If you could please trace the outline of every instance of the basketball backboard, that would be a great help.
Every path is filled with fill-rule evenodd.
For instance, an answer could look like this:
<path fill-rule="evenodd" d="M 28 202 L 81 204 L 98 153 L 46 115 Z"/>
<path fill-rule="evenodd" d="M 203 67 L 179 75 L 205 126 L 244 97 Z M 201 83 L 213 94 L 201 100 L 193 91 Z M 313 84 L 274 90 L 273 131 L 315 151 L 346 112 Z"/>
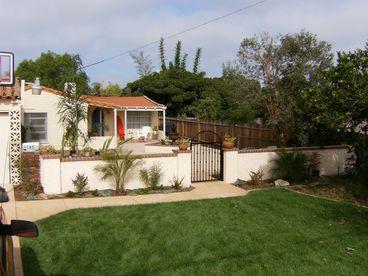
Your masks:
<path fill-rule="evenodd" d="M 13 53 L 7 52 L 0 52 L 0 86 L 10 86 L 14 85 L 14 57 Z"/>

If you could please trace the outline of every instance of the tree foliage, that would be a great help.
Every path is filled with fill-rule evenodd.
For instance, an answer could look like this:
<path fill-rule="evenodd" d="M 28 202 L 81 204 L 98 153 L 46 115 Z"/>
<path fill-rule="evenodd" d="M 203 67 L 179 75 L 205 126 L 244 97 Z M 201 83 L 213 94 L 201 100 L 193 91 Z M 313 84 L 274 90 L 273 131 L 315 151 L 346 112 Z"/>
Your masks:
<path fill-rule="evenodd" d="M 59 122 L 64 126 L 64 131 L 62 141 L 62 151 L 64 150 L 64 146 L 68 146 L 70 150 L 74 151 L 78 150 L 78 139 L 84 135 L 79 128 L 79 124 L 87 119 L 87 105 L 83 99 L 81 93 L 76 90 L 73 84 L 69 83 L 65 87 L 65 89 L 61 90 L 62 95 L 59 99 L 57 107 L 57 113 L 59 116 Z"/>
<path fill-rule="evenodd" d="M 244 39 L 240 46 L 238 56 L 239 72 L 247 79 L 254 79 L 259 81 L 262 85 L 261 95 L 268 119 L 268 123 L 276 129 L 279 133 L 281 141 L 285 143 L 290 139 L 289 135 L 291 131 L 298 131 L 295 111 L 300 106 L 299 95 L 302 90 L 320 81 L 322 72 L 332 66 L 332 60 L 331 45 L 324 41 L 318 41 L 315 35 L 305 31 L 294 34 L 289 34 L 273 37 L 266 33 L 250 38 Z"/>
<path fill-rule="evenodd" d="M 79 55 L 72 55 L 67 53 L 60 55 L 50 51 L 41 54 L 36 60 L 25 60 L 21 61 L 15 71 L 15 75 L 29 82 L 33 82 L 39 76 L 42 85 L 56 89 L 60 91 L 64 89 L 64 84 L 67 82 L 75 82 L 77 86 L 77 90 L 85 94 L 89 91 L 88 83 L 89 81 L 87 74 L 82 70 L 83 64 Z"/>
<path fill-rule="evenodd" d="M 95 169 L 97 172 L 101 173 L 101 179 L 104 180 L 110 179 L 114 182 L 116 191 L 120 192 L 125 189 L 125 184 L 126 178 L 130 171 L 139 165 L 141 161 L 140 157 L 136 155 L 132 155 L 132 151 L 123 151 L 123 144 L 127 141 L 119 141 L 118 147 L 111 150 L 107 151 L 102 154 L 102 159 L 105 164 L 96 166 Z"/>
<path fill-rule="evenodd" d="M 123 92 L 123 90 L 119 84 L 115 83 L 116 84 L 109 82 L 108 84 L 105 88 L 102 83 L 96 82 L 94 82 L 91 87 L 91 94 L 99 96 L 121 96 Z"/>
<path fill-rule="evenodd" d="M 315 134 L 320 131 L 319 135 L 324 134 L 327 130 L 330 134 L 328 138 L 339 137 L 352 145 L 356 157 L 355 170 L 355 174 L 360 177 L 366 182 L 368 178 L 368 92 L 368 43 L 364 49 L 357 49 L 352 52 L 339 52 L 336 66 L 325 72 L 323 81 L 310 88 L 305 90 L 302 95 L 305 112 L 309 114 L 307 118 L 309 133 Z"/>
<path fill-rule="evenodd" d="M 140 51 L 139 54 L 136 55 L 131 53 L 130 55 L 136 65 L 138 75 L 141 78 L 150 74 L 151 74 L 154 67 L 153 68 L 152 62 L 148 56 L 144 56 L 144 55 L 143 51 Z"/>

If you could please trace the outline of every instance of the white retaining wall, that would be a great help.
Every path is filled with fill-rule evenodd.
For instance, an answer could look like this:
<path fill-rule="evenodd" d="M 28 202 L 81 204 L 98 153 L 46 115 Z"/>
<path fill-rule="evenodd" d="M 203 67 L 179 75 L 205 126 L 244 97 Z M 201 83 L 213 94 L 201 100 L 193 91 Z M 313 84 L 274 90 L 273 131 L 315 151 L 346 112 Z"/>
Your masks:
<path fill-rule="evenodd" d="M 250 180 L 250 171 L 256 172 L 258 170 L 262 170 L 264 174 L 264 179 L 269 179 L 271 176 L 272 160 L 277 157 L 277 149 L 261 149 L 259 150 L 244 150 L 242 151 L 232 150 L 224 152 L 224 181 L 227 183 L 234 183 L 237 179 Z M 347 146 L 327 146 L 323 149 L 315 147 L 303 148 L 295 149 L 301 151 L 307 155 L 311 155 L 313 152 L 317 152 L 321 154 L 320 175 L 336 175 L 343 173 L 347 159 L 350 155 Z M 295 150 L 290 148 L 286 150 Z"/>
<path fill-rule="evenodd" d="M 102 165 L 104 161 L 93 158 L 84 157 L 76 158 L 71 158 L 69 161 L 67 158 L 61 159 L 57 157 L 40 157 L 41 164 L 40 168 L 41 172 L 41 183 L 46 194 L 54 194 L 65 193 L 69 191 L 74 191 L 74 187 L 71 180 L 79 173 L 84 173 L 88 178 L 88 185 L 87 190 L 104 189 L 116 189 L 113 180 L 102 181 L 99 173 L 93 169 L 98 165 Z M 163 176 L 159 185 L 171 186 L 170 182 L 175 176 L 180 179 L 184 177 L 183 183 L 183 187 L 189 187 L 191 184 L 191 153 L 188 151 L 179 151 L 169 154 L 155 154 L 143 155 L 141 165 L 136 168 L 128 174 L 126 181 L 126 189 L 133 189 L 144 188 L 143 182 L 139 179 L 139 170 L 143 168 L 148 168 L 155 164 L 159 164 L 162 170 Z"/>

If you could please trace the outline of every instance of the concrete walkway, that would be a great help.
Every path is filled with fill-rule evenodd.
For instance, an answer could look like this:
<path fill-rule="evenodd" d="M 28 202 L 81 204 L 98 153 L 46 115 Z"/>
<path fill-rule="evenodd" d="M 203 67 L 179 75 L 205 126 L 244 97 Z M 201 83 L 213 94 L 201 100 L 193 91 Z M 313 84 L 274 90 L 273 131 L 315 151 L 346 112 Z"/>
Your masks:
<path fill-rule="evenodd" d="M 247 191 L 226 183 L 220 182 L 205 182 L 191 185 L 195 188 L 188 192 L 182 192 L 166 194 L 155 194 L 132 196 L 99 197 L 91 198 L 69 199 L 35 200 L 37 201 L 15 201 L 13 191 L 8 192 L 10 201 L 2 205 L 6 214 L 6 218 L 9 223 L 11 219 L 18 219 L 34 221 L 48 217 L 57 213 L 77 208 L 89 208 L 96 207 L 117 206 L 158 203 L 193 200 L 230 197 L 247 195 Z M 15 269 L 16 275 L 23 275 L 20 253 L 19 238 L 14 238 L 14 247 Z"/>

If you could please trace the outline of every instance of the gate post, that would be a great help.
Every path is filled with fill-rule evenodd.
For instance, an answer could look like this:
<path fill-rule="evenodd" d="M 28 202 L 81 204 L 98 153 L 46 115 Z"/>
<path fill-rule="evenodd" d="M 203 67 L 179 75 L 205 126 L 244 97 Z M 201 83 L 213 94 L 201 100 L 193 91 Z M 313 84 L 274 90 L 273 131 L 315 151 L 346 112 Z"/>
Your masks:
<path fill-rule="evenodd" d="M 182 151 L 178 150 L 177 153 L 177 176 L 179 180 L 180 181 L 184 176 L 183 182 L 182 184 L 184 188 L 186 187 L 190 187 L 191 185 L 191 152 L 190 150 Z"/>
<path fill-rule="evenodd" d="M 238 149 L 224 149 L 223 153 L 224 155 L 223 171 L 224 175 L 223 181 L 226 183 L 233 183 L 237 180 L 238 176 L 238 167 L 237 169 L 238 163 Z"/>

